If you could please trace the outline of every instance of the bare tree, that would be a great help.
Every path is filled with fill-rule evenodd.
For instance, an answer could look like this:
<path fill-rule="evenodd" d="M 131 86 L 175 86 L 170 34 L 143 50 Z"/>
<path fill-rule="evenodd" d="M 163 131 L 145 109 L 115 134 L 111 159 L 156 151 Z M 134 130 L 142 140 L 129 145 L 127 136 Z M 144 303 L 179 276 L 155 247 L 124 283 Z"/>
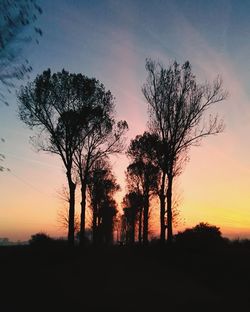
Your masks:
<path fill-rule="evenodd" d="M 159 135 L 161 143 L 161 150 L 159 163 L 162 172 L 160 198 L 160 206 L 161 241 L 165 242 L 165 197 L 167 200 L 167 225 L 168 241 L 171 242 L 173 237 L 172 220 L 172 188 L 174 178 L 182 172 L 184 163 L 187 159 L 189 149 L 193 146 L 199 145 L 202 139 L 208 136 L 217 134 L 222 132 L 224 128 L 223 121 L 219 120 L 218 115 L 210 115 L 206 119 L 207 110 L 214 104 L 222 101 L 227 97 L 227 93 L 222 89 L 222 80 L 218 77 L 212 84 L 206 83 L 202 84 L 198 84 L 194 75 L 191 70 L 191 66 L 189 62 L 185 62 L 181 67 L 176 61 L 166 69 L 162 65 L 147 58 L 146 63 L 146 68 L 148 75 L 146 83 L 142 86 L 142 91 L 149 106 L 150 119 L 149 124 L 151 131 Z M 167 182 L 167 191 L 165 192 L 166 186 Z"/>
<path fill-rule="evenodd" d="M 64 230 L 68 230 L 69 224 L 69 220 L 68 207 L 64 206 L 60 207 L 57 213 L 57 221 L 59 225 L 60 228 Z M 76 213 L 75 212 L 74 219 L 74 233 L 77 234 L 80 228 L 80 218 L 78 214 Z"/>
<path fill-rule="evenodd" d="M 68 230 L 69 224 L 68 204 L 70 203 L 70 196 L 68 188 L 65 186 L 63 186 L 57 193 L 58 199 L 62 202 L 62 206 L 58 209 L 57 216 L 57 221 L 59 225 L 60 228 L 64 230 Z M 75 212 L 74 221 L 74 233 L 78 233 L 78 232 L 80 228 L 80 219 L 78 214 L 76 213 Z M 64 205 L 67 204 L 67 206 Z"/>
<path fill-rule="evenodd" d="M 182 193 L 177 189 L 176 184 L 175 182 L 173 186 L 172 205 L 172 223 L 175 228 L 181 225 L 184 225 L 185 223 L 185 219 L 182 217 L 180 209 L 180 205 L 182 204 L 183 198 Z M 167 217 L 165 223 L 166 225 L 167 223 Z M 175 181 L 176 183 L 176 180 Z"/>

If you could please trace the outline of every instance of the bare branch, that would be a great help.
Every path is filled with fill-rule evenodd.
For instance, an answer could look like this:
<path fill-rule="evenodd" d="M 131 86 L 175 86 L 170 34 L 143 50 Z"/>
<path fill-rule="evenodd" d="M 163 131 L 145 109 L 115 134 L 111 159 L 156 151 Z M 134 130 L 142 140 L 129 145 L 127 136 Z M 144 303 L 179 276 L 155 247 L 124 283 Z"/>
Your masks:
<path fill-rule="evenodd" d="M 202 139 L 208 136 L 219 134 L 224 130 L 224 122 L 216 115 L 210 114 L 208 118 L 204 118 L 211 106 L 226 99 L 229 94 L 223 88 L 222 78 L 218 76 L 212 83 L 198 84 L 194 75 L 192 72 L 190 62 L 185 62 L 181 67 L 176 61 L 166 69 L 162 65 L 147 58 L 146 63 L 146 68 L 148 75 L 146 83 L 142 86 L 142 91 L 149 106 L 150 119 L 149 124 L 151 131 L 155 133 L 159 136 L 161 143 L 161 147 L 158 157 L 162 173 L 161 202 L 161 236 L 164 241 L 163 215 L 165 214 L 165 196 L 167 199 L 168 229 L 169 237 L 172 237 L 172 185 L 173 179 L 183 171 L 184 165 L 188 159 L 188 152 L 192 145 L 199 145 Z M 165 191 L 165 174 L 168 179 L 167 190 L 163 195 L 163 188 Z"/>

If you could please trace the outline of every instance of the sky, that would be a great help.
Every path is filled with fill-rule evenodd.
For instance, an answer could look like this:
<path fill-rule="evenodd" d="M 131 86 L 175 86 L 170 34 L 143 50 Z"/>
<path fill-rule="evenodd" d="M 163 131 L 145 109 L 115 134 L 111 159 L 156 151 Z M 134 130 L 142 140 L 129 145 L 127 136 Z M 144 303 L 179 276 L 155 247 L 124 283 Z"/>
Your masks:
<path fill-rule="evenodd" d="M 190 158 L 183 173 L 176 182 L 175 190 L 181 199 L 179 208 L 182 221 L 175 232 L 186 227 L 191 227 L 200 222 L 207 222 L 220 227 L 223 235 L 232 238 L 250 238 L 250 137 L 250 21 L 249 17 L 250 1 L 213 0 L 209 1 L 159 0 L 108 0 L 104 1 L 62 0 L 44 0 L 39 2 L 44 11 L 38 22 L 44 33 L 39 45 L 31 44 L 23 48 L 23 53 L 33 66 L 31 80 L 48 68 L 55 72 L 65 69 L 73 73 L 80 73 L 99 79 L 116 98 L 116 112 L 117 120 L 126 119 L 129 125 L 127 143 L 138 134 L 142 134 L 147 128 L 147 104 L 140 89 L 146 80 L 145 59 L 149 57 L 168 66 L 175 60 L 181 64 L 189 59 L 198 82 L 211 81 L 221 75 L 224 87 L 229 93 L 228 99 L 216 105 L 211 109 L 211 113 L 218 113 L 224 120 L 226 127 L 222 134 L 205 139 L 199 147 L 193 147 L 189 154 Z M 0 237 L 7 237 L 13 240 L 28 240 L 32 234 L 42 231 L 57 237 L 65 234 L 58 222 L 58 212 L 64 205 L 57 194 L 66 182 L 62 162 L 55 156 L 36 151 L 29 139 L 34 133 L 18 120 L 16 98 L 12 95 L 9 107 L 1 105 L 0 110 L 0 136 L 6 140 L 0 143 L 0 151 L 7 157 L 4 164 L 12 170 L 0 174 Z M 120 201 L 125 192 L 124 172 L 128 163 L 125 154 L 112 158 L 114 170 L 122 189 L 116 198 Z M 155 214 L 151 227 L 156 234 L 158 225 L 157 213 L 158 207 L 154 206 Z M 76 204 L 79 211 L 79 197 Z"/>

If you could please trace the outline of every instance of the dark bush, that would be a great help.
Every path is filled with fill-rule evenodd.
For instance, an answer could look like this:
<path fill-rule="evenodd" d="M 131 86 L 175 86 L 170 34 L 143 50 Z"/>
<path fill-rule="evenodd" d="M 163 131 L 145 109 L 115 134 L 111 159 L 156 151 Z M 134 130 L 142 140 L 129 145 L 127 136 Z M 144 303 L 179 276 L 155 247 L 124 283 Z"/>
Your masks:
<path fill-rule="evenodd" d="M 250 249 L 250 240 L 248 239 L 244 239 L 236 238 L 238 239 L 231 240 L 230 243 L 231 246 L 240 248 L 243 247 L 249 249 Z"/>
<path fill-rule="evenodd" d="M 195 226 L 196 227 L 186 229 L 182 232 L 179 232 L 175 237 L 176 243 L 187 247 L 194 248 L 201 248 L 214 247 L 220 245 L 225 242 L 224 238 L 221 235 L 221 233 L 219 227 L 214 226 L 207 223 L 202 222 Z"/>
<path fill-rule="evenodd" d="M 46 233 L 40 232 L 41 233 L 37 233 L 31 236 L 31 239 L 29 241 L 30 245 L 33 246 L 40 246 L 38 247 L 48 246 L 52 245 L 52 244 L 54 240 L 48 235 Z"/>

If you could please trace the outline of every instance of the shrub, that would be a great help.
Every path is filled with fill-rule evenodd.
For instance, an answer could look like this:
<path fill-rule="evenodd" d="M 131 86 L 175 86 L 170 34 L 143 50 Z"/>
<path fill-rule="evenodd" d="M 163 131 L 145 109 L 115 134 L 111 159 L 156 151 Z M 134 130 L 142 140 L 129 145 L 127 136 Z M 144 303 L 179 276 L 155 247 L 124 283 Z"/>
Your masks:
<path fill-rule="evenodd" d="M 52 244 L 53 240 L 50 236 L 45 233 L 41 232 L 39 233 L 37 233 L 31 236 L 31 239 L 29 240 L 29 244 L 33 246 L 37 246 L 41 247 L 44 246 L 48 246 Z"/>
<path fill-rule="evenodd" d="M 179 232 L 175 237 L 175 239 L 178 244 L 185 245 L 186 247 L 199 248 L 210 247 L 217 246 L 224 242 L 224 240 L 221 235 L 221 233 L 219 227 L 214 226 L 207 223 L 202 222 L 195 226 L 196 227 L 186 229 L 182 232 Z"/>

